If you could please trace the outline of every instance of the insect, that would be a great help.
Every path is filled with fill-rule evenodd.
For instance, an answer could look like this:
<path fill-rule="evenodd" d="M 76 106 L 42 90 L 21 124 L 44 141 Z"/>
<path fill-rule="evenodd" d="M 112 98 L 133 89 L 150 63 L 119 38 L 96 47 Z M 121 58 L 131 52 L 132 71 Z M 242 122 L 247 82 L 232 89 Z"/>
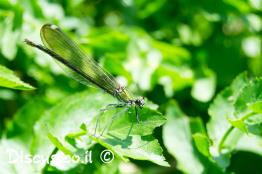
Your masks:
<path fill-rule="evenodd" d="M 139 123 L 139 117 L 138 108 L 142 109 L 145 102 L 143 97 L 136 98 L 134 99 L 127 90 L 126 88 L 118 84 L 114 77 L 100 66 L 98 64 L 95 60 L 87 56 L 81 48 L 72 40 L 55 25 L 51 24 L 44 24 L 41 29 L 40 34 L 43 45 L 37 44 L 25 38 L 25 43 L 42 51 L 46 53 L 56 60 L 64 65 L 63 67 L 68 75 L 86 85 L 90 84 L 90 83 L 100 88 L 109 94 L 115 97 L 120 101 L 116 104 L 109 104 L 107 108 L 112 106 L 115 107 L 134 106 L 137 120 Z"/>

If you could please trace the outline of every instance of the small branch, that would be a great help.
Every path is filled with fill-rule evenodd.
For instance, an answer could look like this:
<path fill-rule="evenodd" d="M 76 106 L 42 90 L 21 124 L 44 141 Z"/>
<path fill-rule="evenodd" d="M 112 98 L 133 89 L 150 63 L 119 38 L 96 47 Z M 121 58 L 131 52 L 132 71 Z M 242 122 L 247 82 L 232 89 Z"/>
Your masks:
<path fill-rule="evenodd" d="M 222 138 L 222 139 L 219 144 L 218 148 L 219 152 L 222 150 L 224 143 L 229 135 L 231 133 L 234 128 L 235 127 L 231 126 L 230 127 L 226 132 Z"/>

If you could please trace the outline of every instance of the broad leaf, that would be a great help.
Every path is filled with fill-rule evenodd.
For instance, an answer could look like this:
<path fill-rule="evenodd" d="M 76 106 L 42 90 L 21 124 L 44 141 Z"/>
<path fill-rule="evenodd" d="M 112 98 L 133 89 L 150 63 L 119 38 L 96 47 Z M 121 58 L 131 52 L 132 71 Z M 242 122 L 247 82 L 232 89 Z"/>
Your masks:
<path fill-rule="evenodd" d="M 133 108 L 120 108 L 116 109 L 112 108 L 102 113 L 100 109 L 104 108 L 109 104 L 118 102 L 106 94 L 99 93 L 92 91 L 88 91 L 68 97 L 42 116 L 35 126 L 35 137 L 32 149 L 33 154 L 51 154 L 55 144 L 57 148 L 73 156 L 82 152 L 83 153 L 92 146 L 93 142 L 98 143 L 113 151 L 115 155 L 123 159 L 131 158 L 151 161 L 160 165 L 168 166 L 162 154 L 162 150 L 156 139 L 153 138 L 151 134 L 154 128 L 161 125 L 165 122 L 165 118 L 158 112 L 146 107 L 139 110 L 138 109 L 140 122 L 137 122 L 135 112 Z M 79 134 L 76 132 L 81 132 L 85 132 Z M 98 118 L 99 123 L 96 124 Z"/>
<path fill-rule="evenodd" d="M 229 164 L 229 160 L 232 152 L 237 146 L 247 147 L 245 150 L 251 150 L 247 146 L 239 144 L 241 143 L 249 143 L 244 141 L 240 141 L 243 137 L 246 132 L 260 134 L 261 115 L 257 114 L 252 111 L 248 111 L 248 105 L 258 101 L 259 97 L 259 90 L 256 92 L 254 91 L 260 88 L 258 84 L 256 84 L 257 80 L 253 81 L 248 78 L 246 73 L 242 73 L 233 81 L 231 85 L 218 94 L 214 101 L 211 105 L 209 109 L 209 114 L 211 118 L 207 125 L 208 135 L 212 142 L 211 153 L 213 157 L 221 168 L 226 169 Z M 250 120 L 245 120 L 248 118 L 257 118 L 252 121 Z M 254 138 L 250 134 L 250 139 Z M 259 108 L 257 105 L 255 108 Z M 244 138 L 248 140 L 248 137 Z"/>
<path fill-rule="evenodd" d="M 163 133 L 163 137 L 164 143 L 169 153 L 175 157 L 177 161 L 177 168 L 182 171 L 186 173 L 195 174 L 208 172 L 213 173 L 221 173 L 221 172 L 208 158 L 204 158 L 201 154 L 196 151 L 198 151 L 205 155 L 209 157 L 209 145 L 207 137 L 203 137 L 204 134 L 203 129 L 203 125 L 199 119 L 195 120 L 188 117 L 181 111 L 176 103 L 171 102 L 167 108 L 167 122 L 164 126 Z M 193 141 L 194 138 L 195 144 Z"/>
<path fill-rule="evenodd" d="M 35 88 L 31 86 L 32 85 L 27 84 L 22 81 L 17 77 L 16 76 L 13 72 L 5 67 L 0 65 L 0 86 L 14 89 L 25 90 L 32 90 Z"/>

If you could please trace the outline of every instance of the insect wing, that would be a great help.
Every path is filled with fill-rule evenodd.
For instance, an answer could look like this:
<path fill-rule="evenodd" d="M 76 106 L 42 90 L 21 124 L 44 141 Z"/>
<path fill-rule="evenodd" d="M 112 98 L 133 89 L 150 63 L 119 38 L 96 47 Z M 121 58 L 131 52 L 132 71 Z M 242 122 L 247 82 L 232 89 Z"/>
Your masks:
<path fill-rule="evenodd" d="M 43 43 L 46 47 L 54 52 L 63 58 L 65 63 L 63 63 L 62 68 L 72 77 L 77 80 L 86 85 L 90 84 L 90 82 L 99 87 L 103 89 L 112 95 L 114 95 L 115 91 L 118 87 L 117 83 L 112 76 L 100 67 L 94 60 L 90 58 L 82 51 L 78 45 L 74 42 L 66 35 L 55 25 L 45 24 L 41 29 L 40 35 Z M 68 68 L 68 64 L 78 69 L 82 74 L 82 75 L 76 72 L 70 68 Z"/>

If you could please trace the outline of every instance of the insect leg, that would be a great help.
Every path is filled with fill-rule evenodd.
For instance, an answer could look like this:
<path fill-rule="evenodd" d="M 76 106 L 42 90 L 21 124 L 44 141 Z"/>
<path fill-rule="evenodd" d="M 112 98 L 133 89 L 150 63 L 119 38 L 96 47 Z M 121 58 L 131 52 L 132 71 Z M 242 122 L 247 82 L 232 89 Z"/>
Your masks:
<path fill-rule="evenodd" d="M 130 135 L 133 128 L 134 123 L 132 121 L 131 126 L 128 132 L 126 139 L 128 139 L 129 135 Z"/>
<path fill-rule="evenodd" d="M 100 109 L 101 112 L 104 112 L 112 108 L 120 108 L 125 106 L 127 104 L 123 103 L 116 103 L 114 104 L 109 104 L 104 108 Z"/>
<path fill-rule="evenodd" d="M 104 108 L 100 109 L 100 111 L 97 116 L 95 127 L 94 135 L 95 137 L 98 127 L 99 129 L 99 124 L 100 118 L 103 114 L 103 113 L 112 108 L 114 108 L 118 106 L 119 105 L 121 104 L 109 104 Z"/>
<path fill-rule="evenodd" d="M 97 114 L 96 124 L 95 125 L 94 136 L 96 136 L 97 129 L 99 125 L 100 116 L 105 112 L 99 112 L 98 116 Z"/>
<path fill-rule="evenodd" d="M 137 106 L 135 106 L 135 111 L 137 122 L 140 123 L 140 118 L 138 117 L 140 117 Z"/>

